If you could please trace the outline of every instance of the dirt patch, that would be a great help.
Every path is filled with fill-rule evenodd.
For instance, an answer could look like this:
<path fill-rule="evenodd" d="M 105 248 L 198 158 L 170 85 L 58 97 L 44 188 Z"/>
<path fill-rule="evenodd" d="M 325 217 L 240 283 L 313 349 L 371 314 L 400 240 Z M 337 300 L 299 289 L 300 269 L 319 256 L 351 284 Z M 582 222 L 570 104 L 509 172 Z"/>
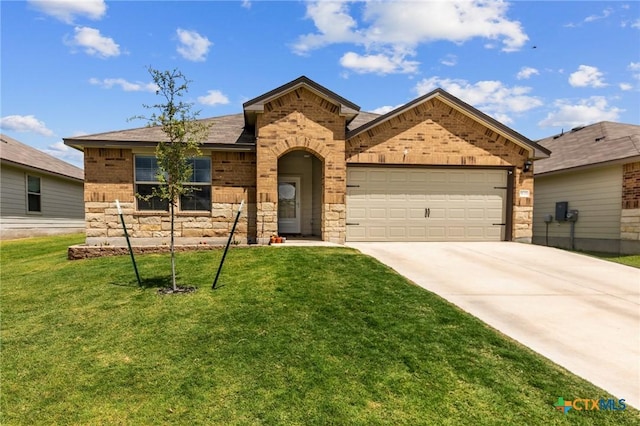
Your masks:
<path fill-rule="evenodd" d="M 173 294 L 188 294 L 197 291 L 197 287 L 183 286 L 177 286 L 175 290 L 171 287 L 158 289 L 158 294 L 168 295 Z"/>

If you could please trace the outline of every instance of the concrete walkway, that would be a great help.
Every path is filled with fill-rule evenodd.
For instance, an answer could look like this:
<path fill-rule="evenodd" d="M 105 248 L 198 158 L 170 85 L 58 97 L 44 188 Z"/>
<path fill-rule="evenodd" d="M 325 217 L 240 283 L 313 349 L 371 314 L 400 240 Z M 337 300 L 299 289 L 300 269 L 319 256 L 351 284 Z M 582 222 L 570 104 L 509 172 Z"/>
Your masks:
<path fill-rule="evenodd" d="M 503 242 L 499 243 L 348 243 L 347 245 L 374 257 L 422 287 L 439 295 L 507 335 L 635 407 L 640 407 L 640 269 L 625 266 L 553 248 L 524 244 Z M 601 395 L 571 395 L 568 391 L 566 395 L 551 395 L 551 397 L 597 398 Z"/>

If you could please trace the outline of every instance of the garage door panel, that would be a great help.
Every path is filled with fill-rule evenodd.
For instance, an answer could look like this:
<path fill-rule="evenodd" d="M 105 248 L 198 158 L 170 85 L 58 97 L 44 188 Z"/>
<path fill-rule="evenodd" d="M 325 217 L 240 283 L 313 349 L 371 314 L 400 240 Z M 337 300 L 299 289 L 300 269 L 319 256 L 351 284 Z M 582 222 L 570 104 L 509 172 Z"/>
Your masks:
<path fill-rule="evenodd" d="M 350 209 L 350 219 L 366 219 L 366 212 L 367 212 L 366 208 L 363 207 L 357 208 L 354 207 Z"/>
<path fill-rule="evenodd" d="M 367 171 L 364 169 L 351 169 L 349 172 L 349 179 L 350 181 L 359 182 L 366 182 L 367 180 Z"/>
<path fill-rule="evenodd" d="M 441 226 L 431 226 L 427 228 L 427 237 L 429 240 L 438 241 L 443 241 L 445 240 L 447 235 L 446 230 L 447 229 Z"/>
<path fill-rule="evenodd" d="M 362 201 L 366 200 L 367 196 L 367 194 L 365 190 L 361 189 L 349 188 L 349 198 L 352 202 L 355 201 L 362 200 Z"/>
<path fill-rule="evenodd" d="M 390 208 L 389 211 L 389 218 L 392 219 L 406 219 L 407 217 L 407 210 L 403 208 Z"/>
<path fill-rule="evenodd" d="M 381 239 L 386 240 L 387 232 L 387 227 L 385 226 L 377 226 L 373 225 L 373 226 L 368 227 L 367 233 L 366 231 L 367 238 L 374 239 L 379 238 L 383 238 Z"/>
<path fill-rule="evenodd" d="M 501 221 L 503 218 L 503 214 L 502 209 L 497 208 L 493 209 L 490 208 L 485 211 L 486 218 L 492 220 L 493 222 L 497 221 Z"/>
<path fill-rule="evenodd" d="M 405 226 L 389 226 L 388 229 L 389 230 L 388 235 L 391 239 L 405 239 L 407 235 L 407 230 Z"/>
<path fill-rule="evenodd" d="M 377 208 L 370 208 L 367 217 L 367 219 L 374 219 L 372 220 L 381 219 L 385 219 L 388 217 L 386 208 L 379 208 L 375 207 Z"/>
<path fill-rule="evenodd" d="M 415 242 L 416 241 L 423 241 L 426 239 L 427 235 L 426 228 L 423 226 L 408 226 L 407 229 L 409 230 L 409 234 Z"/>
<path fill-rule="evenodd" d="M 418 219 L 422 220 L 424 218 L 425 214 L 425 209 L 423 208 L 408 208 L 409 214 L 410 215 L 408 215 L 410 219 Z"/>
<path fill-rule="evenodd" d="M 435 169 L 372 167 L 350 167 L 347 172 L 348 178 L 347 209 L 347 241 L 483 241 L 504 239 L 504 226 L 493 226 L 505 222 L 505 210 L 507 174 L 505 170 Z"/>
<path fill-rule="evenodd" d="M 463 240 L 466 234 L 466 227 L 462 226 L 457 226 L 451 225 L 446 228 L 446 235 L 448 239 L 455 240 Z"/>

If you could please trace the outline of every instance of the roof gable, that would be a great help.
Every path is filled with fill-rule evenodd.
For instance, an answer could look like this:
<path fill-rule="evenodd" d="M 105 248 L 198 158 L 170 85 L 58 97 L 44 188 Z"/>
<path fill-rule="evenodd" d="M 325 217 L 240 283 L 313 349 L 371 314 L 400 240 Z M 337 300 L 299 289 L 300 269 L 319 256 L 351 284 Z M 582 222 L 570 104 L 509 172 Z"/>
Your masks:
<path fill-rule="evenodd" d="M 285 94 L 296 90 L 303 87 L 315 94 L 332 103 L 339 107 L 339 114 L 347 117 L 347 123 L 351 122 L 359 113 L 360 107 L 305 76 L 302 76 L 294 80 L 244 103 L 243 107 L 245 119 L 245 123 L 250 126 L 255 126 L 256 114 L 264 111 L 265 104 Z"/>
<path fill-rule="evenodd" d="M 352 138 L 362 133 L 390 120 L 395 117 L 404 113 L 417 106 L 435 99 L 439 100 L 486 127 L 508 139 L 527 150 L 531 158 L 537 159 L 542 158 L 548 158 L 550 151 L 532 141 L 489 116 L 445 91 L 439 88 L 372 120 L 357 128 L 351 131 L 347 135 L 347 139 Z"/>
<path fill-rule="evenodd" d="M 29 146 L 3 134 L 0 134 L 0 158 L 4 162 L 6 162 L 26 168 L 77 180 L 81 181 L 85 178 L 83 170 L 30 146 Z"/>
<path fill-rule="evenodd" d="M 536 163 L 535 171 L 536 175 L 581 167 L 585 167 L 632 159 L 636 157 L 640 158 L 640 125 L 604 121 L 586 126 L 577 127 L 569 131 L 543 139 L 537 142 L 554 153 L 549 158 Z"/>

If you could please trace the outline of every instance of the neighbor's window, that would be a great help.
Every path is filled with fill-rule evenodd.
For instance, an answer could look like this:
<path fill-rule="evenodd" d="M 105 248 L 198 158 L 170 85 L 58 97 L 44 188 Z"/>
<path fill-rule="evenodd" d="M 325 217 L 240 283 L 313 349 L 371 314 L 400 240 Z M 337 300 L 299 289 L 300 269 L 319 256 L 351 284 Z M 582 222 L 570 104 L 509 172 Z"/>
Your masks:
<path fill-rule="evenodd" d="M 41 181 L 40 177 L 32 176 L 27 174 L 27 211 L 30 213 L 41 213 Z"/>
<path fill-rule="evenodd" d="M 203 157 L 188 159 L 192 168 L 192 175 L 189 182 L 184 182 L 195 189 L 188 195 L 181 196 L 178 208 L 183 211 L 206 210 L 211 210 L 211 158 Z M 159 171 L 156 156 L 135 156 L 135 178 L 136 192 L 141 195 L 146 196 L 152 194 L 152 188 L 159 184 L 157 177 Z M 168 210 L 168 201 L 159 199 L 159 197 L 155 196 L 146 201 L 138 198 L 138 210 Z"/>

